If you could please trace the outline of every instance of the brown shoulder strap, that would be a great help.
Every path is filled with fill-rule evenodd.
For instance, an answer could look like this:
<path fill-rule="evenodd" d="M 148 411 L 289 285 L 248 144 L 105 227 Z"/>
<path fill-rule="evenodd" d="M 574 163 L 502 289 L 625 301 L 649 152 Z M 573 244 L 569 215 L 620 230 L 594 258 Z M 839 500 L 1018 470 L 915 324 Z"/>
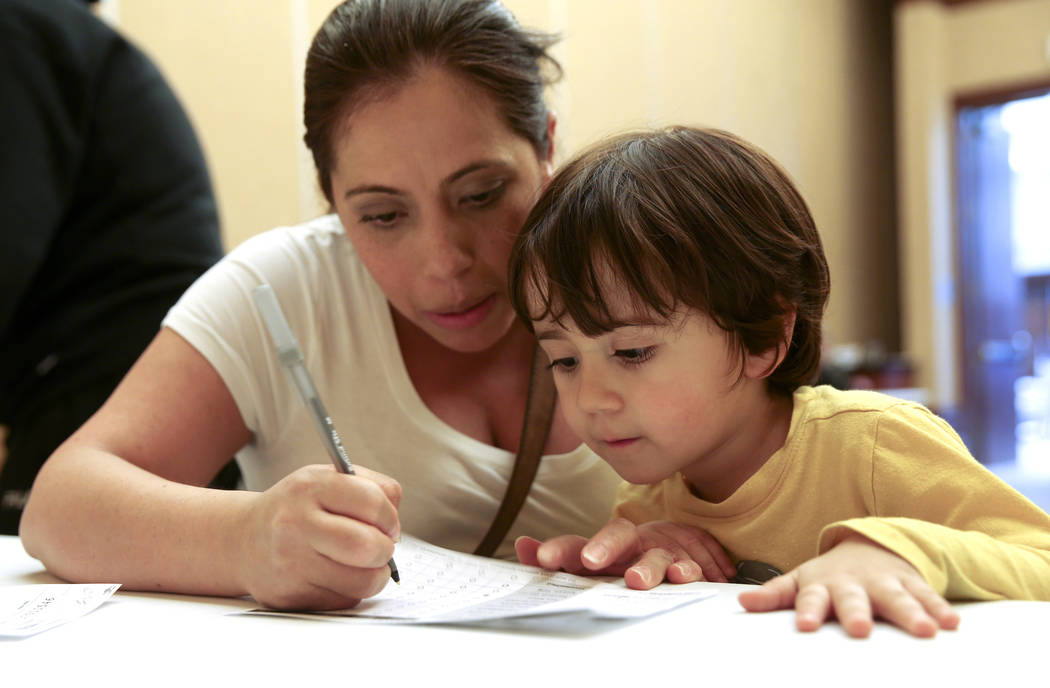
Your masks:
<path fill-rule="evenodd" d="M 552 421 L 555 402 L 555 390 L 552 373 L 546 364 L 547 358 L 537 345 L 534 350 L 522 433 L 513 471 L 501 504 L 488 532 L 474 552 L 483 556 L 492 556 L 515 520 L 527 496 L 540 462 Z"/>

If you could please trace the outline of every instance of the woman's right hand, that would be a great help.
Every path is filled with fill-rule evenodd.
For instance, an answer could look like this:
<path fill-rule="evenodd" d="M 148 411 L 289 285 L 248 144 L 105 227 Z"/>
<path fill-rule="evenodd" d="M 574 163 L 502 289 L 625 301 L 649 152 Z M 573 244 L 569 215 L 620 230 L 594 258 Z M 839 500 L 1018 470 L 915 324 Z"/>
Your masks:
<path fill-rule="evenodd" d="M 339 473 L 330 465 L 301 467 L 264 492 L 205 489 L 212 477 L 252 437 L 228 388 L 213 367 L 185 340 L 164 327 L 104 406 L 48 459 L 38 475 L 21 521 L 21 540 L 27 552 L 42 561 L 51 573 L 72 582 L 120 582 L 124 589 L 229 596 L 253 595 L 260 604 L 272 607 L 308 609 L 345 608 L 380 590 L 390 574 L 386 566 L 400 531 L 397 510 L 402 489 L 394 480 L 360 467 L 356 476 Z"/>
<path fill-rule="evenodd" d="M 341 474 L 329 465 L 313 465 L 298 469 L 261 494 L 247 510 L 244 526 L 244 549 L 240 555 L 241 577 L 249 594 L 263 606 L 284 609 L 337 609 L 355 606 L 360 600 L 380 592 L 391 576 L 387 563 L 393 555 L 395 541 L 401 536 L 397 510 L 401 495 L 400 485 L 391 478 L 364 468 L 355 468 L 356 475 Z"/>

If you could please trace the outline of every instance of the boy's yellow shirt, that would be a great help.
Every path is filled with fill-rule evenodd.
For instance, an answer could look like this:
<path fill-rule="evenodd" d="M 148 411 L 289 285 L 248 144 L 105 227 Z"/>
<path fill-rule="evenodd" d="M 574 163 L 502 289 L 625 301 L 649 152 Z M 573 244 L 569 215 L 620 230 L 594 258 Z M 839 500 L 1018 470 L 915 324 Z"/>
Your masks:
<path fill-rule="evenodd" d="M 843 391 L 823 386 L 799 388 L 794 394 L 792 419 L 786 442 L 759 471 L 722 503 L 708 503 L 694 496 L 680 474 L 652 486 L 623 484 L 619 492 L 615 514 L 639 523 L 655 520 L 669 520 L 702 528 L 719 540 L 734 561 L 755 560 L 769 563 L 786 572 L 832 547 L 852 530 L 868 537 L 910 562 L 939 593 L 950 599 L 1050 599 L 1050 516 L 979 464 L 950 425 L 921 405 L 873 392 Z"/>

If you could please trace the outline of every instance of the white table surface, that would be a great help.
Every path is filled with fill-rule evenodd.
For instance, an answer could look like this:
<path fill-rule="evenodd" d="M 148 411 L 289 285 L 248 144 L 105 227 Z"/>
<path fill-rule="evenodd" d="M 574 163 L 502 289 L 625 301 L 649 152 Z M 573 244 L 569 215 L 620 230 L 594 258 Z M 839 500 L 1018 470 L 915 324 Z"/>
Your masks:
<path fill-rule="evenodd" d="M 381 624 L 364 620 L 309 619 L 242 614 L 255 606 L 251 600 L 121 592 L 87 616 L 31 637 L 0 639 L 0 685 L 12 688 L 24 686 L 208 686 L 212 685 L 363 686 L 643 686 L 886 685 L 962 686 L 1050 685 L 1050 603 L 1013 601 L 957 604 L 963 620 L 958 631 L 939 633 L 935 639 L 915 639 L 886 624 L 877 624 L 870 639 L 849 639 L 834 622 L 815 633 L 796 632 L 792 611 L 748 615 L 735 601 L 741 586 L 711 583 L 718 596 L 642 621 L 599 621 L 575 618 L 506 622 L 505 627 L 422 626 Z M 17 537 L 0 536 L 0 586 L 59 582 L 24 552 Z"/>

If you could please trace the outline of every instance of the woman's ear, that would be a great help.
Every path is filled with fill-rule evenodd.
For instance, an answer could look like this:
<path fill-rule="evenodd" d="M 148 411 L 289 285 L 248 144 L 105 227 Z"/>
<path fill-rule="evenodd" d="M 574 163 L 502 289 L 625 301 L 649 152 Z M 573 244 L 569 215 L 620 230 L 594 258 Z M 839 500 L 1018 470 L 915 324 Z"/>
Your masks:
<path fill-rule="evenodd" d="M 553 175 L 554 170 L 555 134 L 557 119 L 556 113 L 552 110 L 548 112 L 547 121 L 547 137 L 548 145 L 545 159 L 542 162 L 543 169 L 547 180 Z"/>
<path fill-rule="evenodd" d="M 772 347 L 765 351 L 758 354 L 746 354 L 744 376 L 755 379 L 762 379 L 772 374 L 783 361 L 787 354 L 792 340 L 797 311 L 792 307 L 783 316 L 782 338 Z"/>

